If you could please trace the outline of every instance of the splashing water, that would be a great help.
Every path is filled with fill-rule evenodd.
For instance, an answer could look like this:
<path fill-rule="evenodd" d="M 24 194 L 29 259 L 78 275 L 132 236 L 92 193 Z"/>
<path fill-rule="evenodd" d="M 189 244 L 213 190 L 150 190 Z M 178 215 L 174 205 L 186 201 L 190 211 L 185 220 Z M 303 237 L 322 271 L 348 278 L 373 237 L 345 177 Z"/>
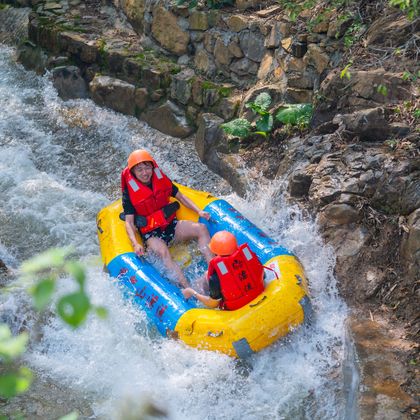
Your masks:
<path fill-rule="evenodd" d="M 14 50 L 0 45 L 0 194 L 0 256 L 16 267 L 22 260 L 52 246 L 74 245 L 81 257 L 88 259 L 99 254 L 96 236 L 95 215 L 105 205 L 119 196 L 119 174 L 130 150 L 141 147 L 149 148 L 170 178 L 192 187 L 222 195 L 252 221 L 274 238 L 297 254 L 306 269 L 316 314 L 314 325 L 309 328 L 300 328 L 288 337 L 253 357 L 251 369 L 241 369 L 235 361 L 224 355 L 192 349 L 180 343 L 160 338 L 151 331 L 144 315 L 122 299 L 119 291 L 99 266 L 88 268 L 88 291 L 94 303 L 108 307 L 109 317 L 105 322 L 92 316 L 82 328 L 72 332 L 53 316 L 43 328 L 42 337 L 27 354 L 27 363 L 41 376 L 83 393 L 98 417 L 114 419 L 124 402 L 150 399 L 167 411 L 171 419 L 238 419 L 345 418 L 345 404 L 341 365 L 344 361 L 346 308 L 338 296 L 333 272 L 334 254 L 322 242 L 314 222 L 303 217 L 299 209 L 288 204 L 274 192 L 280 189 L 278 184 L 259 185 L 253 197 L 241 200 L 235 194 L 228 195 L 227 185 L 200 163 L 190 141 L 169 138 L 138 121 L 98 107 L 88 100 L 77 100 L 64 103 L 58 98 L 47 76 L 41 78 L 14 63 Z M 26 313 L 22 308 L 23 298 L 17 294 L 1 297 L 0 309 L 14 312 L 15 323 L 21 325 Z M 70 287 L 64 278 L 60 287 L 61 294 Z"/>

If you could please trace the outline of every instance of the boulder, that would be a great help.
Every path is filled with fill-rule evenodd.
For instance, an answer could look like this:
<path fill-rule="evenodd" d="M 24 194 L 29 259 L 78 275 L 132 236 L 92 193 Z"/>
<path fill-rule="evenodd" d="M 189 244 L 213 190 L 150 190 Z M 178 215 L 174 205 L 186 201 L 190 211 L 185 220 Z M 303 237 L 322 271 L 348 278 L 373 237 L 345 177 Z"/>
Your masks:
<path fill-rule="evenodd" d="M 214 74 L 216 70 L 216 66 L 215 65 L 212 57 L 204 50 L 200 50 L 195 56 L 194 63 L 195 67 L 201 72 L 205 74 L 210 76 Z"/>
<path fill-rule="evenodd" d="M 29 70 L 33 70 L 39 74 L 43 74 L 48 61 L 48 57 L 41 47 L 39 47 L 29 41 L 25 41 L 18 49 L 18 60 L 25 68 Z"/>
<path fill-rule="evenodd" d="M 321 47 L 316 44 L 309 44 L 308 49 L 304 57 L 304 61 L 305 65 L 312 65 L 316 70 L 319 75 L 328 68 L 330 59 L 328 55 Z"/>
<path fill-rule="evenodd" d="M 98 58 L 99 54 L 99 48 L 97 44 L 96 40 L 90 40 L 85 36 L 72 32 L 59 32 L 58 37 L 59 44 L 62 50 L 66 51 L 72 54 L 85 63 L 91 64 L 96 62 Z"/>
<path fill-rule="evenodd" d="M 57 67 L 52 70 L 53 84 L 59 95 L 63 100 L 82 98 L 88 98 L 88 91 L 87 86 L 85 81 L 82 77 L 79 68 L 75 66 L 60 66 L 62 67 Z"/>
<path fill-rule="evenodd" d="M 193 132 L 193 128 L 188 124 L 185 113 L 184 111 L 172 102 L 168 100 L 162 105 L 154 109 L 146 111 L 145 113 L 141 114 L 141 118 L 147 122 L 152 127 L 166 134 L 176 137 L 185 138 Z"/>
<path fill-rule="evenodd" d="M 190 38 L 188 32 L 178 25 L 178 20 L 176 16 L 161 6 L 156 6 L 153 11 L 152 34 L 162 47 L 176 55 L 181 56 L 187 52 L 187 49 Z"/>
<path fill-rule="evenodd" d="M 221 38 L 217 38 L 214 49 L 214 54 L 216 61 L 216 63 L 221 65 L 228 66 L 232 60 L 233 56 L 229 49 L 229 46 L 225 44 L 224 40 Z"/>
<path fill-rule="evenodd" d="M 388 120 L 388 116 L 383 107 L 378 107 L 376 108 L 366 109 L 349 114 L 338 114 L 332 119 L 333 124 L 337 124 L 341 129 L 346 131 L 350 137 L 356 136 L 363 141 L 384 141 L 389 137 L 391 130 Z"/>
<path fill-rule="evenodd" d="M 194 73 L 192 69 L 187 69 L 173 76 L 172 75 L 171 92 L 171 97 L 181 103 L 186 105 L 192 96 L 192 82 L 194 77 Z"/>
<path fill-rule="evenodd" d="M 269 49 L 274 49 L 279 47 L 282 38 L 282 34 L 280 28 L 280 22 L 275 22 L 275 23 L 272 27 L 269 37 L 265 39 L 265 47 Z"/>
<path fill-rule="evenodd" d="M 144 29 L 144 16 L 145 12 L 146 4 L 145 0 L 120 0 L 120 6 L 124 12 L 128 20 L 136 31 L 138 33 L 142 33 Z"/>
<path fill-rule="evenodd" d="M 93 100 L 100 105 L 109 107 L 109 108 L 127 115 L 134 115 L 135 111 L 135 86 L 121 80 L 106 76 L 95 76 L 89 86 L 90 91 Z"/>
<path fill-rule="evenodd" d="M 231 15 L 226 19 L 226 23 L 229 29 L 234 32 L 240 32 L 248 27 L 248 20 L 245 16 L 241 15 Z"/>
<path fill-rule="evenodd" d="M 208 21 L 207 14 L 208 13 L 195 10 L 193 10 L 190 15 L 189 18 L 189 29 L 192 30 L 206 31 L 207 30 L 209 26 Z"/>
<path fill-rule="evenodd" d="M 341 225 L 345 225 L 356 222 L 361 218 L 360 212 L 352 206 L 346 203 L 339 203 L 335 202 L 327 205 L 322 211 L 322 216 L 328 224 Z"/>
<path fill-rule="evenodd" d="M 241 49 L 244 53 L 245 57 L 255 62 L 261 62 L 262 58 L 263 58 L 266 51 L 264 44 L 265 40 L 264 36 L 258 31 L 254 32 L 247 30 L 240 32 L 239 38 Z"/>
<path fill-rule="evenodd" d="M 148 103 L 148 99 L 149 97 L 148 92 L 146 88 L 137 88 L 135 91 L 135 104 L 137 108 L 138 111 L 141 111 L 145 109 Z"/>
<path fill-rule="evenodd" d="M 195 143 L 197 152 L 203 162 L 213 171 L 225 179 L 229 181 L 230 184 L 237 193 L 242 196 L 246 193 L 247 189 L 246 179 L 240 173 L 245 169 L 244 164 L 238 155 L 234 154 L 229 154 L 226 142 L 226 137 L 220 126 L 224 120 L 213 114 L 207 113 L 201 115 L 198 120 L 198 129 Z"/>
<path fill-rule="evenodd" d="M 291 176 L 289 180 L 288 189 L 289 192 L 292 197 L 299 198 L 307 196 L 309 191 L 310 186 L 312 182 L 312 177 L 303 170 L 296 170 Z"/>
<path fill-rule="evenodd" d="M 243 58 L 234 62 L 230 67 L 231 71 L 236 74 L 240 76 L 244 76 L 255 75 L 258 73 L 258 65 L 256 62 L 252 61 L 247 58 Z"/>
<path fill-rule="evenodd" d="M 196 150 L 200 158 L 203 163 L 207 163 L 211 154 L 214 153 L 219 144 L 224 137 L 224 133 L 220 126 L 224 121 L 223 119 L 213 114 L 208 113 L 204 113 L 199 117 L 198 122 L 198 129 L 196 134 L 195 145 Z"/>
<path fill-rule="evenodd" d="M 354 112 L 363 109 L 374 108 L 380 106 L 395 104 L 402 100 L 411 100 L 415 88 L 407 81 L 403 80 L 401 73 L 392 73 L 379 69 L 368 71 L 353 71 L 350 66 L 349 71 L 351 75 L 350 81 L 345 77 L 340 76 L 340 70 L 334 70 L 330 72 L 321 84 L 318 94 L 324 99 L 319 101 L 314 113 L 312 123 L 316 126 L 331 120 L 338 113 L 344 114 Z M 386 96 L 381 91 L 380 86 L 386 89 Z"/>

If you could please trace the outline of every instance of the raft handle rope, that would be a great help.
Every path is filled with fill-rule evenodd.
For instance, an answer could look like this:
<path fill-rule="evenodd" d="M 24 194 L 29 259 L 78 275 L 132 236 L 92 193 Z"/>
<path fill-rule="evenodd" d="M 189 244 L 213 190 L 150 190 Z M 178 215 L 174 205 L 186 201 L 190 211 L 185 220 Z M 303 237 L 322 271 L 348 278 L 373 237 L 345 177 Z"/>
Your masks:
<path fill-rule="evenodd" d="M 264 295 L 263 298 L 256 303 L 254 304 L 250 304 L 249 307 L 255 307 L 257 306 L 264 301 L 267 297 L 268 296 Z"/>
<path fill-rule="evenodd" d="M 273 272 L 274 272 L 275 275 L 277 280 L 279 280 L 279 277 L 277 271 L 271 268 L 264 265 L 263 266 L 264 268 Z"/>
<path fill-rule="evenodd" d="M 212 331 L 207 332 L 207 336 L 217 338 L 217 337 L 221 337 L 223 334 L 223 329 L 222 331 L 216 332 L 210 332 Z"/>

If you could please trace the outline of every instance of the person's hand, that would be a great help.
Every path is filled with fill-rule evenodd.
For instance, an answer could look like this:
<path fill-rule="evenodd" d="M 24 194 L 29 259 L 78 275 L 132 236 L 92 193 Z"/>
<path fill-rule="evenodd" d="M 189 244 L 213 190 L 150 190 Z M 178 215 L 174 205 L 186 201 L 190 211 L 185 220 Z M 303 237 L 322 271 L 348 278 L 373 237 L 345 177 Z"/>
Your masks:
<path fill-rule="evenodd" d="M 134 251 L 137 256 L 139 256 L 139 257 L 144 255 L 144 247 L 139 244 L 137 244 L 133 246 L 134 250 Z"/>
<path fill-rule="evenodd" d="M 210 218 L 210 214 L 207 212 L 201 210 L 201 211 L 198 212 L 199 216 L 207 220 L 207 222 Z"/>
<path fill-rule="evenodd" d="M 189 287 L 182 289 L 182 293 L 186 300 L 193 296 L 197 294 L 197 292 L 195 292 L 195 290 Z"/>

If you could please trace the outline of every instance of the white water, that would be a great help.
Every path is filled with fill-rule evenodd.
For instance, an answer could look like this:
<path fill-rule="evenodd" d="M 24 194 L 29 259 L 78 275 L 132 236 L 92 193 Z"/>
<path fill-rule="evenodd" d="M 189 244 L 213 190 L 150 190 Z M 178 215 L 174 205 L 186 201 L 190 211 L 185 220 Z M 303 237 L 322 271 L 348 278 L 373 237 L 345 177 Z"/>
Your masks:
<path fill-rule="evenodd" d="M 110 317 L 104 322 L 92 316 L 84 327 L 73 333 L 54 317 L 44 328 L 42 340 L 27 354 L 27 362 L 42 377 L 48 377 L 71 390 L 82 391 L 99 418 L 114 418 L 128 399 L 135 405 L 150 399 L 168 412 L 171 419 L 274 419 L 345 418 L 341 366 L 344 359 L 346 309 L 338 296 L 333 272 L 334 258 L 331 250 L 323 245 L 314 223 L 303 218 L 299 210 L 288 205 L 278 195 L 279 183 L 257 186 L 258 195 L 246 201 L 233 195 L 225 197 L 251 220 L 299 256 L 309 277 L 312 299 L 317 316 L 314 325 L 308 329 L 301 328 L 289 337 L 253 357 L 251 370 L 244 372 L 232 359 L 219 354 L 191 349 L 180 343 L 152 336 L 147 333 L 144 316 L 125 302 L 99 265 L 89 268 L 88 288 L 93 301 L 108 308 Z M 13 49 L 0 46 L 0 258 L 15 267 L 24 259 L 51 246 L 74 245 L 81 256 L 88 259 L 99 254 L 96 236 L 95 216 L 98 210 L 119 194 L 119 175 L 127 155 L 133 148 L 148 147 L 172 179 L 201 189 L 216 192 L 227 191 L 216 176 L 210 174 L 194 154 L 192 144 L 162 135 L 136 120 L 97 107 L 88 100 L 64 103 L 58 98 L 47 77 L 41 78 L 24 70 L 13 62 Z M 25 300 L 20 293 L 0 297 L 0 310 L 19 327 L 26 316 Z M 63 280 L 60 291 L 72 287 Z"/>

